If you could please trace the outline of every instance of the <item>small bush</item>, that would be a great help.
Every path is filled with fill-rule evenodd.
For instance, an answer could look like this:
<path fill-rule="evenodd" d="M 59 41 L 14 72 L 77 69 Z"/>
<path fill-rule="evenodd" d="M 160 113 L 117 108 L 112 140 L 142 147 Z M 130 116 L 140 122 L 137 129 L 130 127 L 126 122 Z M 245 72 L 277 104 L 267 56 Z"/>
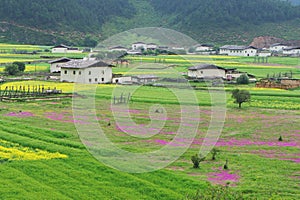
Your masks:
<path fill-rule="evenodd" d="M 217 153 L 218 155 L 220 151 L 218 149 L 214 148 L 213 148 L 211 152 L 212 154 L 212 160 L 216 160 Z"/>
<path fill-rule="evenodd" d="M 247 74 L 242 74 L 241 76 L 237 78 L 237 83 L 240 84 L 249 84 L 249 78 Z"/>
<path fill-rule="evenodd" d="M 4 71 L 7 73 L 9 74 L 7 75 L 15 75 L 19 73 L 18 65 L 14 64 L 11 64 L 6 66 Z"/>
<path fill-rule="evenodd" d="M 13 64 L 18 66 L 18 70 L 21 72 L 24 72 L 26 67 L 25 64 L 26 63 L 20 62 L 13 62 Z"/>

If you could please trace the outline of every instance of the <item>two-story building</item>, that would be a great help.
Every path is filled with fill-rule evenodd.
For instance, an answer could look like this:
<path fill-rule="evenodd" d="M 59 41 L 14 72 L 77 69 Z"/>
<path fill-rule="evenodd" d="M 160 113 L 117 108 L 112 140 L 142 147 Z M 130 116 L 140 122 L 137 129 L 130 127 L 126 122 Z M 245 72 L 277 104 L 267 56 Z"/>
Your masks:
<path fill-rule="evenodd" d="M 61 66 L 61 76 L 60 80 L 63 82 L 89 83 L 90 84 L 111 83 L 112 79 L 112 66 L 108 64 L 98 60 L 94 60 L 85 59 L 81 60 L 73 60 Z"/>

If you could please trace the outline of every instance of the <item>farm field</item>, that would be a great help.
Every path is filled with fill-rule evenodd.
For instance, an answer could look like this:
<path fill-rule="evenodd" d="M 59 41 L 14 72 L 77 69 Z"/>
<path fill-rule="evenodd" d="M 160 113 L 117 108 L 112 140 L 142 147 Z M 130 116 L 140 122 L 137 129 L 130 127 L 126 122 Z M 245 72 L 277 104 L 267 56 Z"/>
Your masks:
<path fill-rule="evenodd" d="M 129 56 L 128 59 L 135 63 L 139 64 L 146 63 L 156 63 L 164 65 L 175 65 L 174 67 L 177 71 L 182 72 L 186 72 L 187 67 L 198 64 L 209 63 L 226 68 L 235 68 L 243 72 L 247 72 L 254 75 L 258 78 L 266 78 L 268 74 L 271 76 L 275 74 L 291 72 L 293 73 L 295 78 L 300 78 L 300 71 L 299 73 L 300 62 L 299 58 L 279 57 L 272 57 L 268 58 L 268 63 L 255 63 L 253 57 L 248 58 L 248 57 L 219 56 L 211 55 L 212 56 L 192 55 L 184 55 L 180 56 L 176 55 L 162 55 L 160 56 L 147 56 L 141 57 Z M 120 72 L 126 71 L 123 66 Z M 115 71 L 118 72 L 118 70 Z"/>
<path fill-rule="evenodd" d="M 2 155 L 0 164 L 2 180 L 1 194 L 4 199 L 17 197 L 28 198 L 44 197 L 52 194 L 51 198 L 69 199 L 76 198 L 88 198 L 95 199 L 111 197 L 122 199 L 179 199 L 194 193 L 198 190 L 207 188 L 209 183 L 216 184 L 229 184 L 231 190 L 241 192 L 247 198 L 253 198 L 266 199 L 270 198 L 299 199 L 299 155 L 300 141 L 299 110 L 274 109 L 261 109 L 251 105 L 239 110 L 234 105 L 228 107 L 223 133 L 215 147 L 220 151 L 216 161 L 212 161 L 210 153 L 205 161 L 201 163 L 200 169 L 193 169 L 190 157 L 199 151 L 210 120 L 211 111 L 209 106 L 200 106 L 200 115 L 201 119 L 196 138 L 192 142 L 191 148 L 174 163 L 162 170 L 141 174 L 130 174 L 111 169 L 94 159 L 80 142 L 73 121 L 71 100 L 66 99 L 61 101 L 5 103 L 0 103 L 1 124 L 0 145 L 12 149 L 17 145 L 19 149 L 26 148 L 33 152 L 44 151 L 50 154 L 65 155 L 57 158 L 28 160 L 21 157 L 17 159 L 5 159 Z M 114 87 L 109 86 L 99 86 L 96 96 L 98 122 L 110 139 L 119 147 L 129 151 L 138 152 L 152 151 L 160 148 L 172 140 L 180 122 L 180 114 L 174 97 L 167 89 L 143 87 L 138 90 L 129 106 L 132 118 L 140 124 L 147 124 L 150 120 L 148 116 L 149 108 L 155 103 L 162 102 L 168 114 L 166 121 L 166 128 L 153 137 L 145 139 L 132 138 L 121 131 L 116 124 L 111 110 L 109 97 Z M 196 91 L 200 102 L 205 101 L 209 103 L 204 91 Z M 229 170 L 221 169 L 227 158 L 229 162 Z M 174 145 L 182 144 L 182 139 L 177 138 Z M 278 142 L 280 134 L 284 141 Z M 82 124 L 89 123 L 81 119 Z M 151 100 L 143 103 L 142 99 Z M 8 151 L 0 149 L 0 153 Z M 110 122 L 111 126 L 106 125 Z"/>
<path fill-rule="evenodd" d="M 33 81 L 4 82 L 0 84 L 0 88 L 26 86 L 42 86 L 61 90 L 65 93 L 77 92 L 83 96 L 53 100 L 9 102 L 0 102 L 0 189 L 1 199 L 202 199 L 194 197 L 198 194 L 205 194 L 221 185 L 228 193 L 235 193 L 246 199 L 300 199 L 300 153 L 300 89 L 288 90 L 255 88 L 255 84 L 243 85 L 225 84 L 225 88 L 197 83 L 190 83 L 196 89 L 192 91 L 197 101 L 195 105 L 189 98 L 179 101 L 177 95 L 189 94 L 186 88 L 169 88 L 149 86 L 139 86 L 131 95 L 131 100 L 128 105 L 123 104 L 114 107 L 112 103 L 115 95 L 121 92 L 126 94 L 136 87 L 107 84 L 95 86 L 94 90 L 88 91 L 88 87 L 71 83 L 63 83 L 51 81 Z M 236 68 L 241 71 L 246 71 L 260 78 L 276 73 L 292 72 L 295 78 L 300 78 L 299 58 L 269 58 L 269 64 L 253 64 L 253 58 L 241 58 L 237 57 L 186 55 L 188 56 L 125 57 L 132 63 L 128 66 L 118 66 L 113 68 L 113 73 L 128 74 L 153 74 L 166 77 L 173 77 L 175 71 L 184 76 L 190 64 L 211 63 L 228 68 Z M 91 117 L 96 120 L 107 137 L 116 147 L 125 151 L 142 154 L 157 151 L 168 145 L 172 148 L 181 150 L 188 142 L 191 146 L 173 163 L 156 171 L 144 173 L 129 173 L 112 168 L 97 160 L 89 151 L 89 143 L 84 143 L 78 127 L 92 127 Z M 203 146 L 213 113 L 212 95 L 225 93 L 226 113 L 222 133 L 214 147 L 219 151 L 216 160 L 212 160 L 212 152 L 208 154 L 198 169 L 194 169 L 191 157 L 199 152 Z M 251 102 L 244 104 L 239 110 L 231 97 L 231 91 L 236 88 L 247 89 L 251 95 Z M 75 115 L 76 101 L 90 99 L 96 104 L 94 110 L 82 109 L 82 115 Z M 26 73 L 49 71 L 49 65 L 44 62 L 36 64 L 26 64 Z M 192 139 L 176 134 L 181 126 L 191 131 L 196 126 L 196 134 Z M 144 69 L 144 64 L 153 66 L 160 64 L 164 66 L 173 65 L 171 70 L 162 70 Z M 8 59 L 20 61 L 22 56 L 4 53 L 3 59 Z M 132 121 L 123 115 L 123 109 L 127 110 Z M 186 113 L 188 122 L 182 122 L 182 113 Z M 33 62 L 41 58 L 39 56 L 30 55 Z M 163 108 L 163 112 L 154 111 L 159 104 Z M 111 155 L 109 160 L 118 162 L 116 155 Z M 228 169 L 222 169 L 227 159 Z M 151 126 L 163 123 L 162 127 Z M 1 65 L 0 73 L 4 74 Z M 49 52 L 41 55 L 51 55 Z M 94 111 L 96 116 L 90 116 Z M 109 155 L 109 149 L 105 153 Z"/>

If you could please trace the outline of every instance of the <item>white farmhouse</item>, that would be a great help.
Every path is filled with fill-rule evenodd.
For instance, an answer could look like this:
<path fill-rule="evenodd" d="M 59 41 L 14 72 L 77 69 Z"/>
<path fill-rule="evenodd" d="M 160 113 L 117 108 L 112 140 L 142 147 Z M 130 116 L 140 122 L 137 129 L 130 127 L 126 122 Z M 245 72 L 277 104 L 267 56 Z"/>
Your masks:
<path fill-rule="evenodd" d="M 80 48 L 65 46 L 67 45 L 60 44 L 62 45 L 59 45 L 52 47 L 52 53 L 80 53 L 82 52 L 78 49 Z"/>
<path fill-rule="evenodd" d="M 62 65 L 70 61 L 71 61 L 71 59 L 65 57 L 61 58 L 47 62 L 50 64 L 50 72 L 52 73 L 61 72 L 61 65 Z"/>
<path fill-rule="evenodd" d="M 61 79 L 59 79 L 63 82 L 70 82 L 83 83 L 94 84 L 107 83 L 111 83 L 112 79 L 112 66 L 108 64 L 98 60 L 73 60 L 61 66 Z"/>
<path fill-rule="evenodd" d="M 213 45 L 203 44 L 200 45 L 200 44 L 196 46 L 195 49 L 196 52 L 213 51 Z"/>
<path fill-rule="evenodd" d="M 300 46 L 294 46 L 296 47 L 292 47 L 284 48 L 283 51 L 283 55 L 292 56 L 300 56 Z"/>
<path fill-rule="evenodd" d="M 272 44 L 270 47 L 270 51 L 273 52 L 281 52 L 284 50 L 282 49 L 288 48 L 288 46 L 281 43 L 274 43 L 276 44 Z"/>
<path fill-rule="evenodd" d="M 188 68 L 188 77 L 191 78 L 208 78 L 206 79 L 220 78 L 225 79 L 226 77 L 226 69 L 212 64 L 203 64 L 199 65 Z"/>
<path fill-rule="evenodd" d="M 143 49 L 146 50 L 147 48 L 147 44 L 146 44 L 142 42 L 135 42 L 137 43 L 133 43 L 132 46 L 132 50 L 139 50 Z"/>
<path fill-rule="evenodd" d="M 158 45 L 154 43 L 150 43 L 148 44 L 147 45 L 147 50 L 154 50 L 158 49 Z"/>
<path fill-rule="evenodd" d="M 244 46 L 230 45 L 227 45 L 220 47 L 220 51 L 219 54 L 223 55 L 234 56 L 242 56 L 247 57 L 252 56 L 256 56 L 257 52 L 257 48 L 256 48 L 252 46 Z"/>

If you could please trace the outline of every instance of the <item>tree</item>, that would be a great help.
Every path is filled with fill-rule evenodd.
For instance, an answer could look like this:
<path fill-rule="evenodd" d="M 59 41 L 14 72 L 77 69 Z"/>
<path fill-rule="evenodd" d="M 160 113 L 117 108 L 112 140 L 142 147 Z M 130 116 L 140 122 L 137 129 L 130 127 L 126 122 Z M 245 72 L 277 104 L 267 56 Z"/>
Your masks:
<path fill-rule="evenodd" d="M 237 78 L 237 83 L 240 84 L 249 84 L 249 78 L 247 74 L 242 74 L 241 76 Z"/>
<path fill-rule="evenodd" d="M 236 89 L 232 91 L 232 98 L 236 99 L 235 100 L 234 103 L 236 103 L 240 106 L 238 107 L 241 108 L 242 103 L 247 102 L 249 102 L 251 98 L 251 96 L 249 92 L 250 91 L 244 90 L 242 90 Z"/>
<path fill-rule="evenodd" d="M 219 149 L 213 148 L 211 152 L 212 154 L 212 160 L 216 160 L 216 158 L 217 154 L 221 151 L 217 150 Z"/>
<path fill-rule="evenodd" d="M 15 75 L 19 72 L 18 65 L 15 64 L 11 64 L 6 66 L 4 71 L 10 75 Z"/>
<path fill-rule="evenodd" d="M 197 154 L 193 156 L 192 155 L 191 159 L 193 163 L 193 168 L 199 168 L 200 162 L 204 161 L 205 159 L 205 157 L 203 156 L 198 156 Z"/>
<path fill-rule="evenodd" d="M 18 66 L 18 70 L 21 72 L 24 72 L 26 67 L 25 64 L 26 63 L 20 62 L 16 62 L 18 61 L 14 62 L 13 63 L 13 64 Z"/>

